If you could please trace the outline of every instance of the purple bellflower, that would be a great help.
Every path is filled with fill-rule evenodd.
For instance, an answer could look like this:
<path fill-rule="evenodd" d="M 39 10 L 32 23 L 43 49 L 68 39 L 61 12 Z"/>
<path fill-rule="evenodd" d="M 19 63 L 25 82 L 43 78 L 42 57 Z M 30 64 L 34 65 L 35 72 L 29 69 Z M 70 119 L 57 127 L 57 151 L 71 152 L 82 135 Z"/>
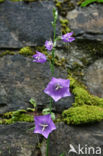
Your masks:
<path fill-rule="evenodd" d="M 51 41 L 46 41 L 45 44 L 46 49 L 50 51 L 52 50 L 53 46 L 53 42 Z"/>
<path fill-rule="evenodd" d="M 73 32 L 69 32 L 71 33 L 68 33 L 62 36 L 61 39 L 65 42 L 71 42 L 75 40 L 75 38 L 73 36 L 72 38 Z"/>
<path fill-rule="evenodd" d="M 44 91 L 44 92 L 53 98 L 56 103 L 59 99 L 60 99 L 64 97 L 70 96 L 71 94 L 69 90 L 70 80 L 66 79 L 56 78 L 53 77 L 52 79 L 48 84 Z"/>
<path fill-rule="evenodd" d="M 45 63 L 47 59 L 46 58 L 46 57 L 43 53 L 36 51 L 36 54 L 32 56 L 34 58 L 33 62 L 41 63 L 41 64 Z"/>
<path fill-rule="evenodd" d="M 35 126 L 34 133 L 38 133 L 41 134 L 46 138 L 48 138 L 49 134 L 54 130 L 56 129 L 56 127 L 51 118 L 51 115 L 49 114 L 47 115 L 37 116 L 36 115 L 34 119 L 35 121 Z"/>

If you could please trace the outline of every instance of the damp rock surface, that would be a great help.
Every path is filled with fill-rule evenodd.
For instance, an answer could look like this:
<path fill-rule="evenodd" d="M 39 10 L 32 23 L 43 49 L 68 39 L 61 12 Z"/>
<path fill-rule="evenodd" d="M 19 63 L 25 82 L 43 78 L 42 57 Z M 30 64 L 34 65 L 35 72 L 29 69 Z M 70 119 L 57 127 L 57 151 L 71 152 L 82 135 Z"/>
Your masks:
<path fill-rule="evenodd" d="M 103 98 L 103 59 L 99 59 L 97 60 L 87 68 L 84 78 L 85 80 L 85 82 L 90 92 L 91 93 L 95 95 Z"/>
<path fill-rule="evenodd" d="M 20 48 L 26 46 L 32 46 L 43 45 L 45 41 L 46 40 L 52 38 L 53 34 L 53 30 L 52 28 L 51 21 L 53 21 L 52 10 L 54 6 L 53 1 L 48 2 L 44 1 L 40 1 L 36 2 L 28 3 L 22 1 L 20 2 L 14 2 L 7 0 L 6 1 L 0 4 L 0 48 Z"/>
<path fill-rule="evenodd" d="M 15 123 L 17 124 L 7 125 L 0 125 L 0 156 L 15 156 L 13 155 L 18 156 L 34 156 L 32 155 L 38 156 L 37 153 L 38 152 L 36 148 L 37 144 L 38 144 L 38 140 L 37 135 L 32 132 L 34 131 L 29 129 L 33 128 L 34 124 L 30 123 Z"/>
<path fill-rule="evenodd" d="M 21 55 L 15 55 L 11 56 L 7 55 L 8 56 L 1 57 L 0 60 L 0 113 L 21 109 L 25 109 L 32 106 L 29 102 L 30 99 L 33 98 L 35 99 L 38 106 L 38 108 L 42 109 L 43 108 L 48 106 L 50 102 L 50 97 L 44 93 L 44 90 L 49 82 L 51 80 L 52 76 L 50 69 L 49 63 L 47 62 L 44 64 L 40 64 L 32 62 L 32 58 L 25 57 Z M 54 103 L 54 109 L 58 112 L 60 112 L 67 108 L 71 107 L 71 106 L 74 101 L 74 97 L 72 96 L 68 97 L 67 97 L 60 100 L 56 103 Z M 57 68 L 55 70 L 55 77 L 58 78 L 62 78 L 66 79 L 67 77 L 67 72 L 61 69 Z"/>
<path fill-rule="evenodd" d="M 103 12 L 103 5 L 101 4 L 92 4 L 87 7 L 82 7 L 84 8 L 78 7 L 77 7 L 73 10 L 69 12 L 68 13 L 67 18 L 69 21 L 69 25 L 70 27 L 77 37 L 77 39 L 86 39 L 90 40 L 103 41 L 103 14 L 100 13 Z"/>
<path fill-rule="evenodd" d="M 103 154 L 103 141 L 102 143 L 103 137 L 103 131 L 102 133 L 103 126 L 103 122 L 99 123 L 97 123 L 92 125 L 76 126 L 70 126 L 66 125 L 63 123 L 58 123 L 57 126 L 57 130 L 52 133 L 50 137 L 50 156 L 59 156 L 59 155 L 64 153 L 64 156 L 79 156 L 77 155 L 83 156 L 81 155 L 90 156 L 88 155 L 95 156 L 102 156 Z M 88 152 L 88 147 L 92 147 L 94 148 L 94 152 L 92 149 L 89 154 Z M 73 152 L 70 152 L 71 148 L 74 147 L 77 153 Z M 82 148 L 82 152 L 79 153 L 79 145 L 81 150 Z M 86 154 L 85 150 L 87 147 L 87 152 Z M 99 149 L 100 147 L 100 151 Z"/>

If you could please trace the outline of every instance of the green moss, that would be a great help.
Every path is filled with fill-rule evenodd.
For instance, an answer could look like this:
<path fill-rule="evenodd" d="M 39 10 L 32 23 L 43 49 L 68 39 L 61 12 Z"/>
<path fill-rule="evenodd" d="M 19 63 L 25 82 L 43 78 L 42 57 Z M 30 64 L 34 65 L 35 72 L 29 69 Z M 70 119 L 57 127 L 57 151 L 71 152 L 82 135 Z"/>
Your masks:
<path fill-rule="evenodd" d="M 12 117 L 13 113 L 14 112 L 7 112 L 3 114 L 2 117 L 8 119 L 10 119 Z"/>
<path fill-rule="evenodd" d="M 37 46 L 33 48 L 28 47 L 24 47 L 20 49 L 19 54 L 26 56 L 31 56 L 37 52 L 35 51 L 38 51 L 44 53 L 46 55 L 48 55 L 47 51 L 44 46 Z"/>
<path fill-rule="evenodd" d="M 79 82 L 74 78 L 70 76 L 69 75 L 70 83 L 70 89 L 72 93 L 73 95 L 74 93 L 75 98 L 75 102 L 73 103 L 73 107 L 71 107 L 71 108 L 64 111 L 63 110 L 62 116 L 62 120 L 68 124 L 72 124 L 76 125 L 81 124 L 92 123 L 97 122 L 103 120 L 103 98 L 100 98 L 96 96 L 90 94 L 87 89 L 83 84 Z"/>
<path fill-rule="evenodd" d="M 30 56 L 34 54 L 34 51 L 29 47 L 24 47 L 20 49 L 19 54 L 26 56 Z"/>
<path fill-rule="evenodd" d="M 24 113 L 20 110 L 21 111 L 17 111 L 13 112 L 12 119 L 11 117 L 12 121 L 16 122 L 14 121 L 21 121 L 32 122 L 34 117 L 32 116 L 34 115 L 27 114 L 25 111 Z"/>
<path fill-rule="evenodd" d="M 2 124 L 2 120 L 0 118 L 0 124 Z"/>
<path fill-rule="evenodd" d="M 75 103 L 74 101 L 73 106 L 81 106 L 87 104 L 85 105 L 90 105 L 99 106 L 103 107 L 103 98 L 100 98 L 96 96 L 90 94 L 84 85 L 80 84 L 78 81 L 71 77 L 69 77 L 70 81 L 70 84 L 71 90 L 75 97 Z"/>
<path fill-rule="evenodd" d="M 15 2 L 24 1 L 22 0 L 11 0 L 9 1 Z"/>
<path fill-rule="evenodd" d="M 2 3 L 6 0 L 0 0 L 0 3 Z"/>
<path fill-rule="evenodd" d="M 103 43 L 98 41 L 91 41 L 91 42 L 87 40 L 83 40 L 81 41 L 77 41 L 76 43 L 78 47 L 81 51 L 83 48 L 85 53 L 86 52 L 87 54 L 87 51 L 89 55 L 93 58 L 97 59 L 97 57 L 99 57 L 103 56 Z"/>
<path fill-rule="evenodd" d="M 64 17 L 66 16 L 68 11 L 74 9 L 74 4 L 70 1 L 72 0 L 62 0 L 64 1 L 55 0 L 55 3 L 59 13 L 61 15 Z"/>
<path fill-rule="evenodd" d="M 47 56 L 48 56 L 48 53 L 45 47 L 46 46 L 37 46 L 33 49 L 36 51 L 39 51 L 43 53 Z"/>
<path fill-rule="evenodd" d="M 9 124 L 16 123 L 11 119 L 3 119 L 2 122 L 2 124 Z"/>
<path fill-rule="evenodd" d="M 26 2 L 35 2 L 39 0 L 10 0 L 13 2 L 23 1 Z"/>
<path fill-rule="evenodd" d="M 102 120 L 103 120 L 103 108 L 102 108 L 95 106 L 90 106 L 84 105 L 80 107 L 74 107 L 73 109 L 73 107 L 67 110 L 66 110 L 62 113 L 63 121 L 67 123 L 67 124 L 71 124 L 76 125 L 90 123 L 98 122 Z"/>
<path fill-rule="evenodd" d="M 25 2 L 35 2 L 39 0 L 37 0 L 22 0 Z"/>
<path fill-rule="evenodd" d="M 71 31 L 69 27 L 68 26 L 69 21 L 66 19 L 60 18 L 61 28 L 62 34 L 63 34 L 67 33 Z"/>
<path fill-rule="evenodd" d="M 23 110 L 12 111 L 14 112 L 8 112 L 1 115 L 0 125 L 1 124 L 10 124 L 20 121 L 29 122 L 33 122 L 34 120 L 34 115 L 30 114 L 29 115 L 27 111 L 22 109 Z"/>
<path fill-rule="evenodd" d="M 0 57 L 7 55 L 15 55 L 15 52 L 7 50 L 5 51 L 0 53 Z"/>
<path fill-rule="evenodd" d="M 14 121 L 19 121 L 32 122 L 34 121 L 34 116 L 32 115 L 26 114 L 22 114 L 20 115 L 15 117 Z"/>
<path fill-rule="evenodd" d="M 84 1 L 85 0 L 79 0 L 78 2 L 77 0 L 77 5 L 81 5 Z"/>

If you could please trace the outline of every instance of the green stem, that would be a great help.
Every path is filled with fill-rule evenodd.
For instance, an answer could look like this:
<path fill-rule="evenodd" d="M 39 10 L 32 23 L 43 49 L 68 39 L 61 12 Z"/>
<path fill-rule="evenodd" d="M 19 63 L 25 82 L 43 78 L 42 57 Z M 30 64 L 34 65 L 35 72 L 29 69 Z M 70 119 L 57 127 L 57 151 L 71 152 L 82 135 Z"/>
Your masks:
<path fill-rule="evenodd" d="M 52 51 L 52 63 L 51 61 L 52 68 L 51 73 L 52 71 L 52 76 L 54 76 L 54 64 L 55 52 L 55 48 L 53 48 Z M 55 45 L 56 35 L 56 20 L 55 23 L 53 27 L 54 31 L 54 35 L 53 42 Z"/>
<path fill-rule="evenodd" d="M 52 105 L 53 101 L 51 97 L 50 100 L 50 115 L 52 110 Z"/>
<path fill-rule="evenodd" d="M 55 49 L 53 47 L 52 53 L 52 57 L 51 68 L 52 76 L 54 76 L 54 59 Z"/>
<path fill-rule="evenodd" d="M 47 142 L 46 155 L 47 156 L 48 156 L 49 146 L 50 137 L 48 137 Z"/>
<path fill-rule="evenodd" d="M 52 53 L 52 59 L 50 63 L 50 69 L 53 77 L 54 75 L 54 63 L 55 53 L 55 49 L 53 46 Z M 54 18 L 54 24 L 53 28 L 54 32 L 53 44 L 55 44 L 56 38 L 56 21 Z M 48 156 L 49 145 L 50 137 L 48 137 L 47 142 L 46 156 Z M 50 111 L 50 115 L 52 110 L 52 105 L 53 101 L 51 97 L 50 99 L 50 106 L 49 104 Z"/>

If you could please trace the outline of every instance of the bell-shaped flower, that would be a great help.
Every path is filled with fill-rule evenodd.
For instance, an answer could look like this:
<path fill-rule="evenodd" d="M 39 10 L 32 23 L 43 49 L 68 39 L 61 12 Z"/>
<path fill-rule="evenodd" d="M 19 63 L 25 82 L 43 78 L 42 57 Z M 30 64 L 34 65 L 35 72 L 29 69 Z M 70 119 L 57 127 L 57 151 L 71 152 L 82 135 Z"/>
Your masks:
<path fill-rule="evenodd" d="M 35 126 L 34 133 L 38 133 L 41 134 L 46 138 L 48 138 L 49 134 L 54 130 L 56 129 L 56 127 L 51 118 L 51 116 L 49 113 L 48 115 L 36 116 L 34 118 L 35 122 Z"/>
<path fill-rule="evenodd" d="M 36 51 L 36 54 L 32 56 L 34 58 L 33 62 L 41 63 L 41 64 L 45 63 L 47 59 L 45 55 L 43 53 Z"/>
<path fill-rule="evenodd" d="M 52 79 L 48 84 L 44 91 L 44 92 L 53 98 L 56 103 L 59 99 L 60 99 L 64 97 L 70 96 L 71 94 L 69 89 L 70 81 L 69 79 L 54 78 L 54 76 Z"/>
<path fill-rule="evenodd" d="M 51 41 L 46 41 L 45 44 L 45 48 L 50 51 L 53 49 L 53 42 Z"/>
<path fill-rule="evenodd" d="M 71 42 L 75 40 L 75 38 L 73 36 L 72 38 L 73 32 L 72 32 L 62 35 L 61 39 L 65 42 Z"/>

